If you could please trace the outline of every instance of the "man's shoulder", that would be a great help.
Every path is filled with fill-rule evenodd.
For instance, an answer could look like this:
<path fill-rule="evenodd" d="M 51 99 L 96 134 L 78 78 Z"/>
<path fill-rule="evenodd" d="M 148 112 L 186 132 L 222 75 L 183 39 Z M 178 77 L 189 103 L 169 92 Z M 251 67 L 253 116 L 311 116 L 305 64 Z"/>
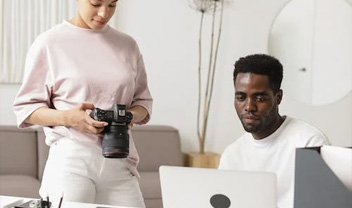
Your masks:
<path fill-rule="evenodd" d="M 327 138 L 321 130 L 314 126 L 306 122 L 296 118 L 288 117 L 288 122 L 285 128 L 285 134 L 295 139 L 295 141 L 300 143 L 304 146 L 325 144 L 329 143 Z"/>
<path fill-rule="evenodd" d="M 288 117 L 286 119 L 288 120 L 287 124 L 287 128 L 295 130 L 300 129 L 300 131 L 306 132 L 306 133 L 310 132 L 311 133 L 315 133 L 322 134 L 322 132 L 316 127 L 311 124 L 308 123 L 302 120 L 295 118 L 286 116 Z"/>

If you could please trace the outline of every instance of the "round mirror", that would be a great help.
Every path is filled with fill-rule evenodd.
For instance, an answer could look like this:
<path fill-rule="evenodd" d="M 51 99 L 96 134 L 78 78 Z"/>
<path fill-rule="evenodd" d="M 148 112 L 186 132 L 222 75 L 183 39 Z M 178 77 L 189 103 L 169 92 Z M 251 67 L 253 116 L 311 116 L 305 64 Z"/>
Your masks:
<path fill-rule="evenodd" d="M 346 0 L 351 6 L 352 6 L 352 0 Z"/>
<path fill-rule="evenodd" d="M 274 21 L 269 37 L 268 48 L 269 53 L 279 59 L 284 67 L 284 79 L 282 85 L 285 94 L 307 104 L 315 106 L 329 104 L 339 100 L 348 94 L 352 89 L 352 6 L 345 0 L 292 0 L 282 9 Z"/>

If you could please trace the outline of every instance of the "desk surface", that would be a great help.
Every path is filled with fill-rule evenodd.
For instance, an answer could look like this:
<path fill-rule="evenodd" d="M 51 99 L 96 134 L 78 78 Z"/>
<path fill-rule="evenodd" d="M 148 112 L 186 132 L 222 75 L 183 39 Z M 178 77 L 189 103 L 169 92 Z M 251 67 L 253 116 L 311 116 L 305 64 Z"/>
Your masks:
<path fill-rule="evenodd" d="M 61 208 L 135 208 L 135 207 L 115 206 L 107 205 L 93 204 L 85 203 L 69 202 L 65 202 L 65 200 L 62 204 Z M 13 206 L 18 205 L 34 199 L 31 198 L 15 197 L 11 196 L 0 196 L 0 208 L 13 208 Z M 53 203 L 52 208 L 56 208 L 59 206 L 54 204 Z"/>

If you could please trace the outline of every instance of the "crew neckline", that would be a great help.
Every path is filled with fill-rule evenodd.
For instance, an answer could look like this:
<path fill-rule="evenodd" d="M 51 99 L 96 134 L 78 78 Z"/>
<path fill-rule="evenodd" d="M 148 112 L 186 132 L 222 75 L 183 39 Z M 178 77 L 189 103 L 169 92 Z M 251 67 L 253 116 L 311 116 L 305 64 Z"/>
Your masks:
<path fill-rule="evenodd" d="M 70 21 L 64 20 L 63 23 L 64 24 L 78 31 L 86 32 L 91 33 L 104 33 L 110 28 L 108 24 L 105 25 L 102 29 L 98 29 L 96 30 L 80 27 L 69 22 Z"/>

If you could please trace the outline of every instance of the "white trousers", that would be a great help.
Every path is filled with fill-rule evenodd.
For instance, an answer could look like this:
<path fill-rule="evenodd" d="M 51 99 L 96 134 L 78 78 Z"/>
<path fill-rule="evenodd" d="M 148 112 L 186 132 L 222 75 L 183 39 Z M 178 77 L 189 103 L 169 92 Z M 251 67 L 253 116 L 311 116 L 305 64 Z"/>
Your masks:
<path fill-rule="evenodd" d="M 49 196 L 55 204 L 63 194 L 64 201 L 88 203 L 105 204 L 118 206 L 137 207 L 145 207 L 141 191 L 140 190 L 138 178 L 131 173 L 127 166 L 126 159 L 109 159 L 103 157 L 101 148 L 91 144 L 87 144 L 69 139 L 61 139 L 51 145 L 49 155 L 44 172 L 41 187 L 39 192 L 42 198 Z"/>

